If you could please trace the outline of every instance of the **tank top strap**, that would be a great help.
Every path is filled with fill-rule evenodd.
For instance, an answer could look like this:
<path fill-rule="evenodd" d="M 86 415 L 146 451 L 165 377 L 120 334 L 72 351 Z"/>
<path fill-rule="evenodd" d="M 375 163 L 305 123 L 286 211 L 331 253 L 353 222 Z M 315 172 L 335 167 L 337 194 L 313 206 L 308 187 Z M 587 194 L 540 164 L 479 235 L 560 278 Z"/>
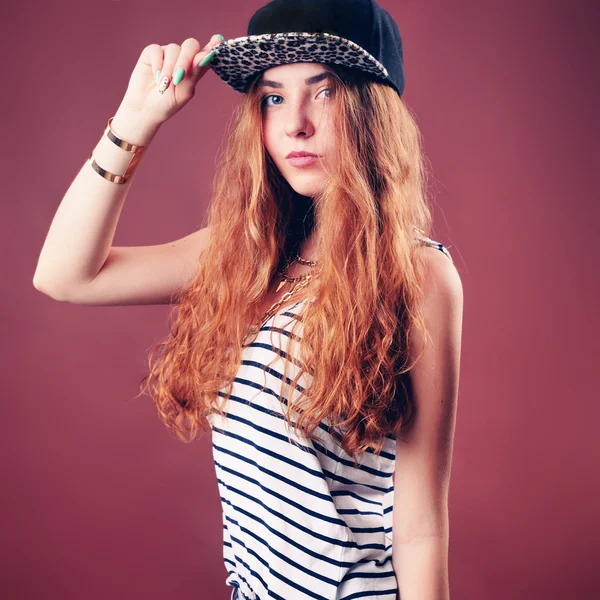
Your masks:
<path fill-rule="evenodd" d="M 446 247 L 441 243 L 428 237 L 423 235 L 417 234 L 416 237 L 417 240 L 424 245 L 426 245 L 438 249 L 448 257 L 452 263 L 454 262 L 452 257 L 447 247 Z"/>

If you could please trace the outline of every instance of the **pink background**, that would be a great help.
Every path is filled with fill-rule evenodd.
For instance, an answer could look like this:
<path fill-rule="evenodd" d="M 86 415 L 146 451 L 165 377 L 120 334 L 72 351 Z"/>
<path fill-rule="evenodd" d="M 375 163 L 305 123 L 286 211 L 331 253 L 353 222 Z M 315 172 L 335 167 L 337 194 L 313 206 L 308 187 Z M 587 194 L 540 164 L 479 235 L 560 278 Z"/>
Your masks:
<path fill-rule="evenodd" d="M 405 41 L 406 100 L 416 112 L 434 170 L 434 237 L 449 247 L 464 282 L 465 308 L 459 407 L 450 498 L 450 597 L 463 600 L 597 599 L 600 540 L 598 501 L 599 418 L 598 235 L 599 216 L 598 4 L 594 2 L 443 0 L 380 1 L 397 21 Z M 230 38 L 245 35 L 248 19 L 265 1 L 73 1 L 2 3 L 2 200 L 0 204 L 2 228 L 2 461 L 0 597 L 10 599 L 229 599 L 221 553 L 221 512 L 209 437 L 185 445 L 166 430 L 147 396 L 132 400 L 146 371 L 147 350 L 166 335 L 167 306 L 89 307 L 57 302 L 34 289 L 32 278 L 48 228 L 61 199 L 121 101 L 138 56 L 148 43 L 166 44 L 194 36 L 204 45 L 215 32 Z M 195 98 L 157 133 L 129 195 L 114 240 L 114 245 L 152 245 L 179 238 L 203 224 L 215 157 L 230 115 L 240 96 L 210 72 L 198 85 Z"/>

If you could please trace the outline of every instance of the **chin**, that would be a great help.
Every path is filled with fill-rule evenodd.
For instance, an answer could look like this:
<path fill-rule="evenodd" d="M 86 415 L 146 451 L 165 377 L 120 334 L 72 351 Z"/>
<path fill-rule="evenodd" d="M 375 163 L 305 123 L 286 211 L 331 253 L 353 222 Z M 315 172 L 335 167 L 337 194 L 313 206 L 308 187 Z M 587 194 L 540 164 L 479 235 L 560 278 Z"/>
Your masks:
<path fill-rule="evenodd" d="M 314 175 L 316 176 L 303 176 L 286 177 L 287 182 L 294 191 L 300 195 L 313 197 L 321 191 L 324 181 L 322 176 Z"/>

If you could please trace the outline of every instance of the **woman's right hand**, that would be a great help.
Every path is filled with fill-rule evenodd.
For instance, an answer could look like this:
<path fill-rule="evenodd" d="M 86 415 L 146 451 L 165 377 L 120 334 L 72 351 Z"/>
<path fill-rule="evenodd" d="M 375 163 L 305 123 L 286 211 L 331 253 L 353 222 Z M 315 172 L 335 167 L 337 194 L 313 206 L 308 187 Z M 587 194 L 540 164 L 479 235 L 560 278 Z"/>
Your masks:
<path fill-rule="evenodd" d="M 174 43 L 164 46 L 152 44 L 144 48 L 130 78 L 129 85 L 118 112 L 129 115 L 134 114 L 137 121 L 142 120 L 151 127 L 159 127 L 187 104 L 195 94 L 195 86 L 210 67 L 210 63 L 203 67 L 198 66 L 204 57 L 209 54 L 213 47 L 221 43 L 222 39 L 217 35 L 213 35 L 208 43 L 202 49 L 196 38 L 188 38 L 180 46 Z M 183 68 L 185 72 L 183 78 L 176 86 L 173 82 L 173 78 L 179 68 Z M 164 77 L 168 77 L 168 86 L 163 94 L 159 92 L 160 84 Z M 161 71 L 158 83 L 155 76 L 158 70 Z"/>

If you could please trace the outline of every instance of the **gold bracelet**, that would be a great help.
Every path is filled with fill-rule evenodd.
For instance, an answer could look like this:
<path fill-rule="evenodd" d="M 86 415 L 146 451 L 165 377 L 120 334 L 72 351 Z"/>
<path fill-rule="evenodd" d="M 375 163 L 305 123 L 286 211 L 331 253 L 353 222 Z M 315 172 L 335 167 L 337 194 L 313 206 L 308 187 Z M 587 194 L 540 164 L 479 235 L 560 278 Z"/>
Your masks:
<path fill-rule="evenodd" d="M 92 153 L 88 160 L 89 163 L 94 170 L 103 177 L 108 180 L 118 184 L 124 184 L 129 178 L 140 159 L 145 146 L 137 145 L 129 143 L 117 137 L 111 128 L 111 124 L 114 117 L 111 117 L 108 121 L 107 125 L 104 131 L 104 135 L 115 144 L 119 147 L 129 152 L 132 152 L 132 156 L 125 172 L 123 175 L 114 174 L 104 169 L 97 164 Z"/>

